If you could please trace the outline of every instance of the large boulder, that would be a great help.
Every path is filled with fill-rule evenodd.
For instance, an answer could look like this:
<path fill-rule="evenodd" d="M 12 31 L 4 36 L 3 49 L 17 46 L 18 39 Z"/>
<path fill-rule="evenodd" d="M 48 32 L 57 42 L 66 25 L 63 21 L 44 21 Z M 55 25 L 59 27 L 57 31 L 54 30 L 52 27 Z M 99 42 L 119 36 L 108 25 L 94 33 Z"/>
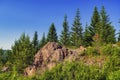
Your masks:
<path fill-rule="evenodd" d="M 51 68 L 55 66 L 57 62 L 61 62 L 67 57 L 72 54 L 72 56 L 74 52 L 71 51 L 66 48 L 61 46 L 57 43 L 53 42 L 48 42 L 44 47 L 40 49 L 34 57 L 34 60 L 33 65 L 27 68 L 26 69 L 24 73 L 26 75 L 32 75 L 32 72 L 34 74 L 36 70 L 38 71 L 40 71 L 36 69 L 41 69 L 40 72 L 42 72 L 46 70 L 47 69 L 53 69 Z"/>
<path fill-rule="evenodd" d="M 81 46 L 77 49 L 68 49 L 59 45 L 58 43 L 53 42 L 49 42 L 35 54 L 33 64 L 25 69 L 24 75 L 27 76 L 31 76 L 35 74 L 35 73 L 40 74 L 41 74 L 47 70 L 51 70 L 52 68 L 56 66 L 56 64 L 63 62 L 63 63 L 67 61 L 71 62 L 74 61 L 84 61 L 82 62 L 86 65 L 98 65 L 100 68 L 104 62 L 104 58 L 100 58 L 94 59 L 94 57 L 92 58 L 88 56 L 85 56 L 84 53 L 86 50 L 86 48 L 82 47 L 84 46 Z"/>

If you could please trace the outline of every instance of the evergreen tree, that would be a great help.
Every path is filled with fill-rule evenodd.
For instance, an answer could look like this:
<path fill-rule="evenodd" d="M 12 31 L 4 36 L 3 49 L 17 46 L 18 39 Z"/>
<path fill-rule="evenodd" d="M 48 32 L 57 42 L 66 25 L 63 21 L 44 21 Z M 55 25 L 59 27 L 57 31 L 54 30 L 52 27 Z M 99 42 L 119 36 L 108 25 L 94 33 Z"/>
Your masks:
<path fill-rule="evenodd" d="M 115 37 L 115 30 L 111 24 L 110 19 L 109 21 L 109 17 L 106 12 L 104 6 L 102 6 L 101 13 L 101 20 L 102 30 L 101 35 L 103 42 L 108 43 L 115 43 L 116 42 Z"/>
<path fill-rule="evenodd" d="M 83 32 L 82 24 L 80 22 L 80 13 L 79 9 L 77 9 L 75 18 L 73 24 L 72 28 L 70 29 L 72 30 L 71 33 L 71 42 L 73 46 L 79 47 L 81 44 L 82 46 L 83 36 L 82 30 Z"/>
<path fill-rule="evenodd" d="M 34 49 L 33 54 L 35 54 L 38 50 L 38 45 L 39 47 L 38 42 L 38 36 L 37 31 L 35 31 L 32 43 L 33 49 Z"/>
<path fill-rule="evenodd" d="M 110 23 L 109 18 L 106 12 L 104 7 L 102 7 L 102 9 L 100 13 L 100 15 L 97 9 L 97 7 L 95 7 L 94 10 L 93 15 L 91 19 L 91 25 L 89 29 L 90 30 L 91 38 L 91 43 L 93 40 L 94 42 L 96 38 L 95 38 L 97 34 L 97 37 L 99 37 L 99 42 L 110 43 L 114 43 L 115 41 L 115 30 L 111 24 L 111 21 Z M 94 41 L 93 39 L 94 37 Z"/>
<path fill-rule="evenodd" d="M 24 32 L 19 39 L 20 40 L 15 41 L 14 45 L 12 47 L 12 52 L 13 62 L 12 63 L 16 66 L 18 71 L 23 71 L 23 70 L 26 66 L 31 64 L 33 59 L 32 48 L 32 47 L 29 36 L 27 34 L 26 36 Z"/>
<path fill-rule="evenodd" d="M 90 26 L 89 27 L 87 23 L 85 29 L 85 30 L 83 38 L 83 44 L 86 48 L 86 46 L 91 46 L 92 44 L 91 40 L 92 42 L 92 35 L 90 33 L 90 28 L 89 30 Z"/>
<path fill-rule="evenodd" d="M 98 25 L 100 21 L 100 17 L 97 7 L 95 7 L 94 10 L 93 15 L 91 19 L 91 31 L 92 29 L 91 33 L 93 37 L 97 32 L 98 32 L 100 27 Z"/>
<path fill-rule="evenodd" d="M 3 55 L 3 49 L 0 49 L 0 65 L 3 65 L 4 64 Z"/>
<path fill-rule="evenodd" d="M 89 33 L 87 31 L 87 34 L 89 34 L 89 44 L 92 45 L 91 43 L 94 41 L 93 38 L 96 34 L 99 36 L 100 36 L 100 33 L 101 29 L 99 28 L 101 28 L 100 24 L 101 18 L 100 20 L 100 15 L 98 11 L 97 7 L 94 7 L 93 15 L 92 16 L 90 26 L 88 29 Z"/>
<path fill-rule="evenodd" d="M 39 43 L 39 48 L 42 48 L 46 43 L 45 33 L 44 32 L 42 38 Z"/>
<path fill-rule="evenodd" d="M 70 35 L 69 36 L 70 32 L 69 34 L 69 28 L 67 19 L 67 15 L 65 15 L 63 25 L 63 29 L 60 36 L 60 43 L 63 45 L 68 46 L 69 45 L 69 41 Z"/>
<path fill-rule="evenodd" d="M 118 43 L 120 40 L 120 30 L 118 33 Z M 119 22 L 117 23 L 120 23 L 120 19 Z"/>
<path fill-rule="evenodd" d="M 120 31 L 118 34 L 118 42 L 120 42 Z"/>
<path fill-rule="evenodd" d="M 54 24 L 55 23 L 52 23 L 49 30 L 47 37 L 47 42 L 57 42 L 57 37 L 58 39 L 56 31 Z"/>

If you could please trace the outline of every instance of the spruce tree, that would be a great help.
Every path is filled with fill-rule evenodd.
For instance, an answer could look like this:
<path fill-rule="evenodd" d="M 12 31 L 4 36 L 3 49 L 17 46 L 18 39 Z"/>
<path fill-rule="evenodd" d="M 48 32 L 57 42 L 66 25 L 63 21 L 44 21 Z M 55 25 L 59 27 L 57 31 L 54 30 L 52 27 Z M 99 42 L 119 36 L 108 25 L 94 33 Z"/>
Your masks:
<path fill-rule="evenodd" d="M 101 13 L 101 18 L 102 30 L 101 35 L 103 42 L 108 43 L 115 43 L 116 42 L 115 37 L 115 30 L 113 26 L 112 26 L 110 21 L 109 18 L 109 17 L 106 12 L 104 6 L 102 6 Z"/>
<path fill-rule="evenodd" d="M 119 30 L 118 37 L 118 42 L 120 42 L 120 32 Z"/>
<path fill-rule="evenodd" d="M 38 35 L 37 31 L 35 31 L 34 36 L 32 41 L 32 45 L 34 49 L 33 53 L 35 54 L 38 50 Z"/>
<path fill-rule="evenodd" d="M 99 42 L 110 43 L 115 43 L 115 30 L 111 24 L 110 19 L 109 21 L 109 17 L 106 12 L 104 6 L 103 6 L 101 11 L 99 15 L 99 13 L 96 6 L 94 9 L 93 16 L 92 15 L 91 21 L 91 25 L 89 29 L 90 30 L 91 38 L 92 41 L 90 42 L 95 41 L 96 38 L 95 38 L 97 34 L 97 37 L 99 37 Z"/>
<path fill-rule="evenodd" d="M 19 39 L 15 41 L 14 45 L 12 47 L 12 55 L 13 59 L 12 63 L 16 66 L 18 71 L 23 71 L 24 68 L 28 66 L 26 65 L 30 65 L 32 63 L 33 57 L 32 51 L 32 47 L 29 36 L 27 34 L 26 36 L 24 32 Z"/>
<path fill-rule="evenodd" d="M 3 53 L 4 55 L 3 50 L 4 49 L 0 49 L 0 65 L 2 66 L 4 63 L 3 58 Z"/>
<path fill-rule="evenodd" d="M 91 19 L 91 28 L 92 32 L 91 30 L 92 37 L 93 36 L 98 32 L 100 27 L 96 24 L 99 24 L 100 20 L 100 16 L 97 8 L 96 6 L 94 9 L 93 15 Z"/>
<path fill-rule="evenodd" d="M 42 48 L 46 43 L 45 33 L 44 32 L 42 38 L 39 43 L 39 48 Z"/>
<path fill-rule="evenodd" d="M 68 46 L 69 44 L 70 34 L 69 36 L 70 32 L 69 34 L 69 28 L 67 19 L 67 15 L 65 15 L 63 23 L 63 29 L 60 36 L 60 43 L 63 45 Z"/>
<path fill-rule="evenodd" d="M 120 42 L 120 30 L 118 33 L 118 42 Z M 120 23 L 120 19 L 119 22 L 117 23 Z"/>
<path fill-rule="evenodd" d="M 82 25 L 80 21 L 80 13 L 79 9 L 77 9 L 75 18 L 71 29 L 72 30 L 71 33 L 71 42 L 73 46 L 80 47 L 78 46 L 82 45 L 83 37 L 83 31 L 82 33 L 83 30 Z"/>
<path fill-rule="evenodd" d="M 58 38 L 54 24 L 55 23 L 52 23 L 49 30 L 47 37 L 47 42 L 57 42 L 58 41 L 57 38 Z"/>
<path fill-rule="evenodd" d="M 89 27 L 87 23 L 85 29 L 85 30 L 83 38 L 83 44 L 85 47 L 93 45 L 92 44 L 91 40 L 92 42 L 92 35 L 90 33 L 90 28 L 89 30 L 90 26 Z"/>
<path fill-rule="evenodd" d="M 100 27 L 101 29 L 100 22 L 101 22 L 100 15 L 96 6 L 94 8 L 93 14 L 91 20 L 90 27 L 88 28 L 89 30 L 89 44 L 93 45 L 90 43 L 94 42 L 93 37 L 96 35 L 100 36 L 100 31 L 101 31 Z"/>

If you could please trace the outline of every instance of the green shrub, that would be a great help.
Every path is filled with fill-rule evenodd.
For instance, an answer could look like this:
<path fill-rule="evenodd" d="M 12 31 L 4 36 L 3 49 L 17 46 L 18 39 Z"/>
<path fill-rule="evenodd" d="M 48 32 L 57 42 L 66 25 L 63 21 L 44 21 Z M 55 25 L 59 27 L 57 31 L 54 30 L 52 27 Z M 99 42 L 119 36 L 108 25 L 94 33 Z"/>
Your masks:
<path fill-rule="evenodd" d="M 23 76 L 23 74 L 18 73 L 17 68 L 16 66 L 12 65 L 10 71 L 6 72 L 0 72 L 0 80 L 120 80 L 120 47 L 116 46 L 118 47 L 111 45 L 113 44 L 110 44 L 102 46 L 98 49 L 94 47 L 89 47 L 85 50 L 85 54 L 87 55 L 101 55 L 102 53 L 102 56 L 106 57 L 104 61 L 105 61 L 102 65 L 102 67 L 86 65 L 81 61 L 82 62 L 77 61 L 69 62 L 58 63 L 57 66 L 52 69 L 52 70 L 44 72 L 43 74 L 39 75 L 38 74 L 32 77 L 27 77 Z M 11 65 L 8 61 L 8 63 L 5 64 L 10 66 Z M 95 56 L 93 56 L 95 57 L 97 57 Z M 98 57 L 100 56 L 97 56 Z"/>
<path fill-rule="evenodd" d="M 45 72 L 40 79 L 43 80 L 105 80 L 105 78 L 103 74 L 102 75 L 102 71 L 100 71 L 100 69 L 96 67 L 92 66 L 85 66 L 83 63 L 79 62 L 66 62 L 64 65 L 62 64 L 59 65 L 50 71 Z"/>
<path fill-rule="evenodd" d="M 112 55 L 120 56 L 120 47 L 116 46 L 113 46 L 112 44 L 108 44 L 104 46 L 102 46 L 101 51 L 101 52 L 103 55 L 114 56 Z"/>
<path fill-rule="evenodd" d="M 108 74 L 107 79 L 108 80 L 120 80 L 120 70 L 116 71 L 115 71 Z"/>
<path fill-rule="evenodd" d="M 88 47 L 86 51 L 85 50 L 85 54 L 90 55 L 99 55 L 100 53 L 98 49 L 94 47 Z"/>

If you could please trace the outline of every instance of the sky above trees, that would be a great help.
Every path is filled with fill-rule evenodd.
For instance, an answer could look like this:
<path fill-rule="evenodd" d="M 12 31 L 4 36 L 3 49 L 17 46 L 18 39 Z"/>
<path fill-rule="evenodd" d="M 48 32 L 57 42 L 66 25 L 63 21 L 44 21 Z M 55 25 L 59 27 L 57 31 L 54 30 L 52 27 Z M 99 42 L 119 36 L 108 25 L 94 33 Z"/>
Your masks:
<path fill-rule="evenodd" d="M 15 40 L 18 39 L 23 32 L 27 33 L 32 39 L 33 36 L 35 31 L 37 31 L 40 39 L 44 32 L 47 34 L 49 28 L 52 22 L 54 22 L 57 30 L 58 36 L 59 36 L 62 29 L 62 24 L 64 19 L 64 15 L 67 14 L 68 19 L 68 23 L 71 28 L 77 8 L 81 9 L 80 10 L 80 15 L 83 28 L 87 22 L 89 24 L 93 13 L 94 7 L 97 6 L 99 11 L 101 8 L 101 6 L 105 6 L 106 11 L 110 18 L 110 20 L 114 26 L 117 32 L 118 31 L 120 30 L 119 26 L 118 21 L 120 18 L 119 13 L 120 15 L 120 5 L 119 7 L 120 0 L 1 0 L 0 3 L 0 48 L 6 49 L 10 49 Z"/>

